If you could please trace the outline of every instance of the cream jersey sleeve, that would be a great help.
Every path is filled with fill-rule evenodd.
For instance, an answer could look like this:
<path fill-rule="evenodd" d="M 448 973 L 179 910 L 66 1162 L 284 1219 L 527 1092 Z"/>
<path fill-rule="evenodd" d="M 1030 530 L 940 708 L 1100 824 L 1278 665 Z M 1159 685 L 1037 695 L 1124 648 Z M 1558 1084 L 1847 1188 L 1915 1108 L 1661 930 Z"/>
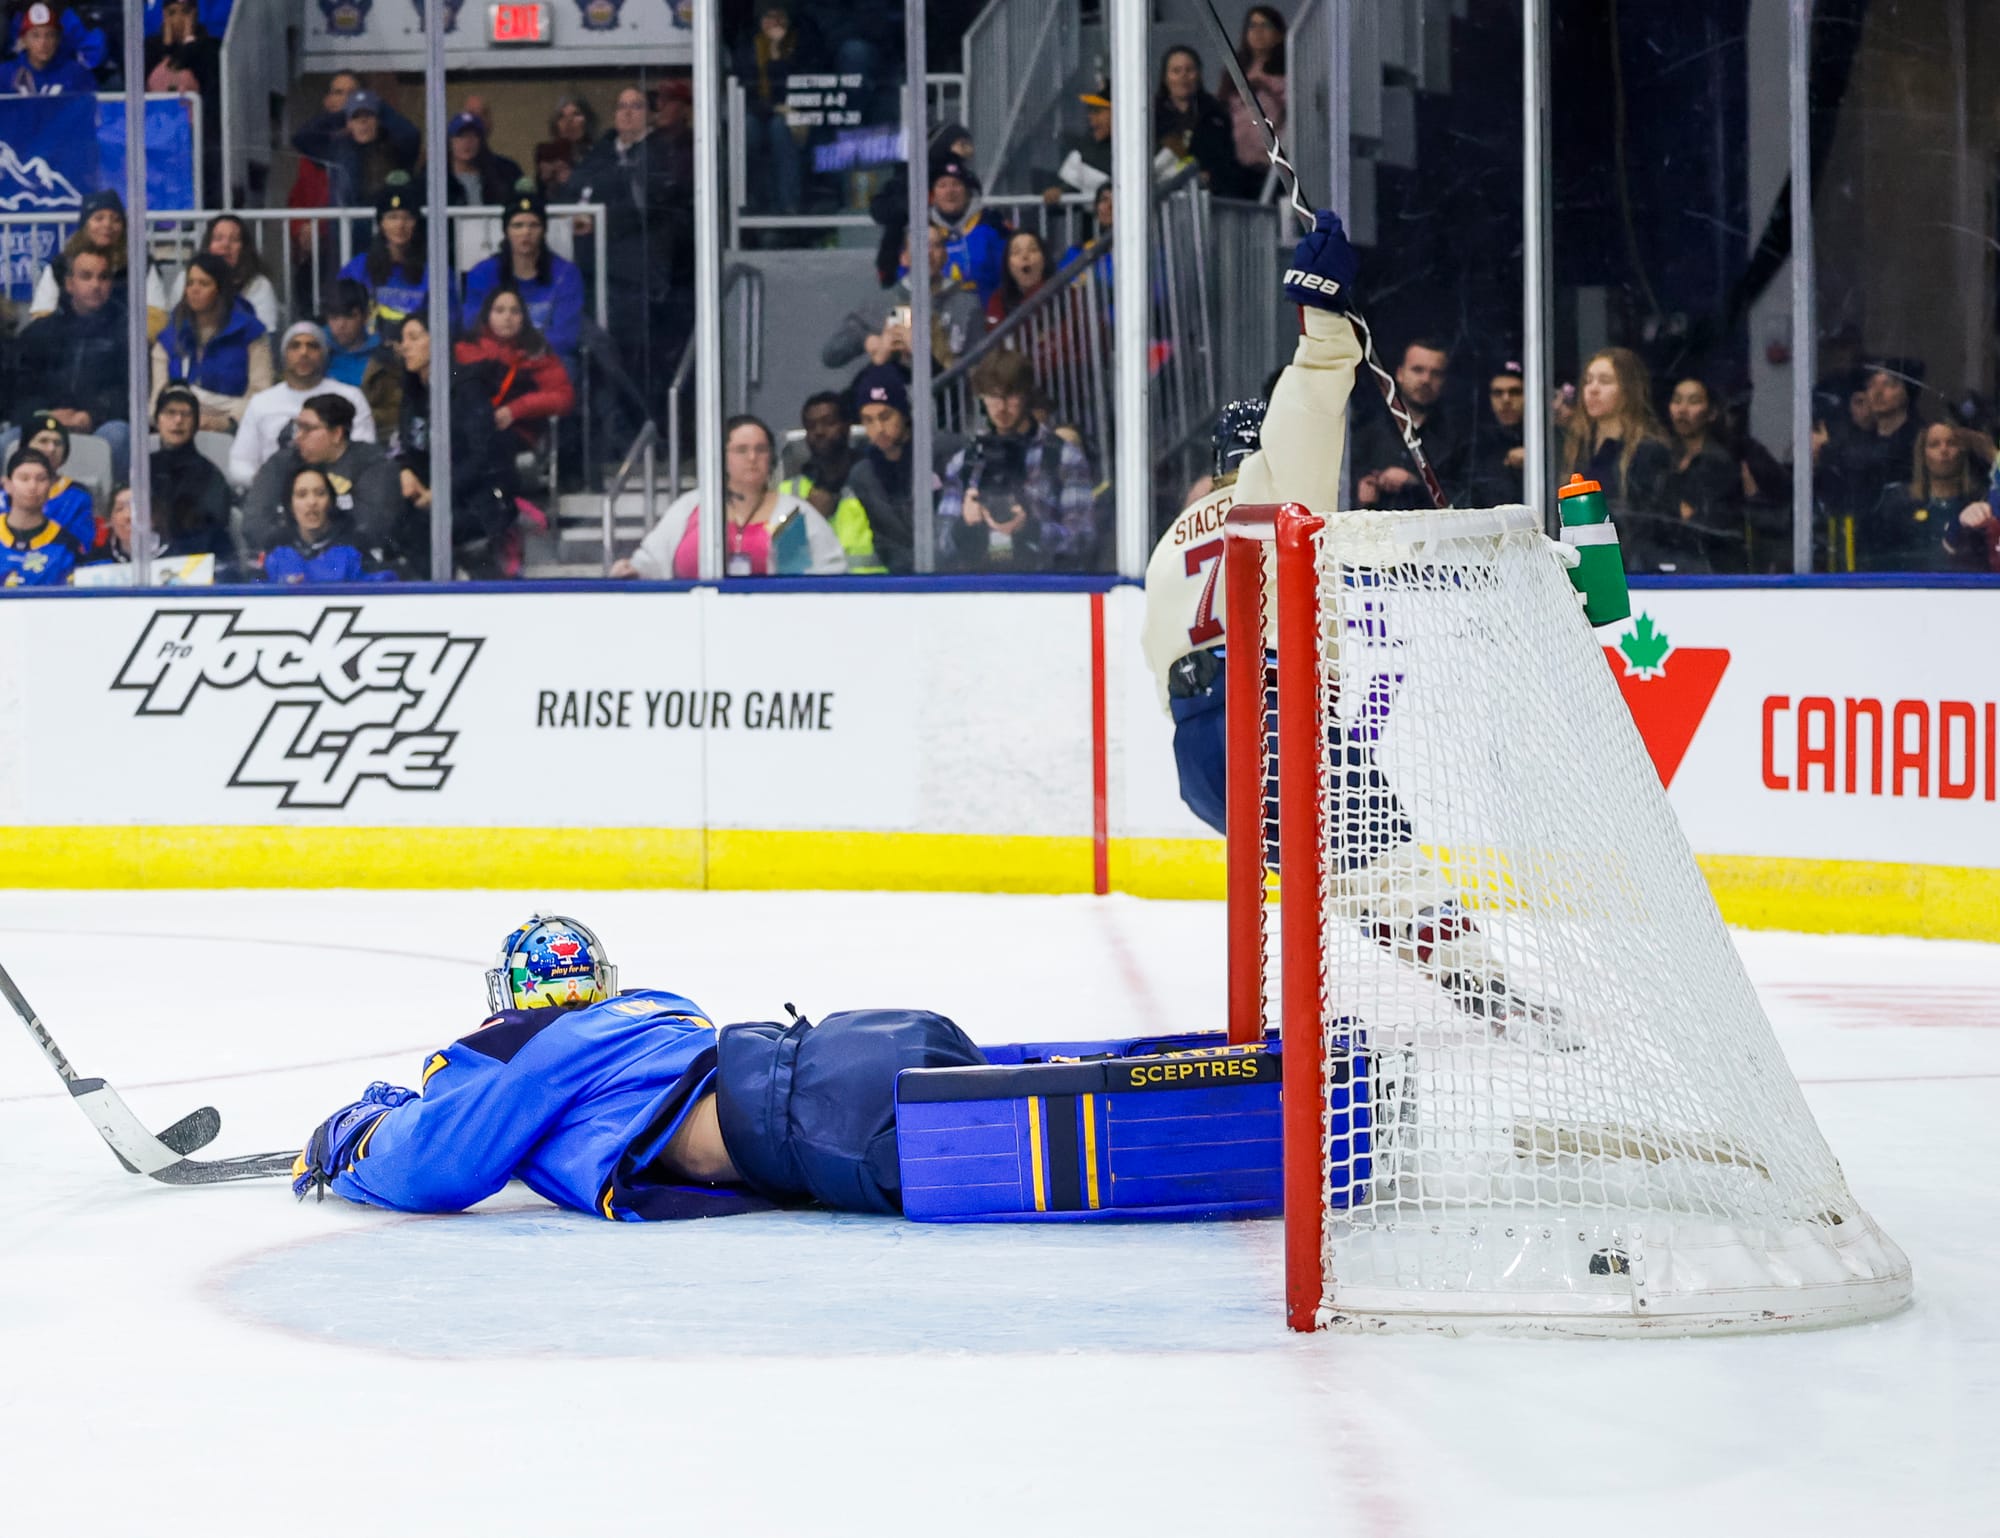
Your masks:
<path fill-rule="evenodd" d="M 1192 651 L 1220 645 L 1224 637 L 1223 530 L 1228 511 L 1236 503 L 1296 502 L 1331 511 L 1338 503 L 1349 399 L 1362 349 L 1346 316 L 1308 308 L 1294 358 L 1274 388 L 1261 432 L 1261 448 L 1244 462 L 1235 481 L 1192 503 L 1169 527 L 1150 558 L 1144 579 L 1145 607 L 1141 642 L 1164 709 L 1168 699 L 1167 681 L 1173 664 Z"/>

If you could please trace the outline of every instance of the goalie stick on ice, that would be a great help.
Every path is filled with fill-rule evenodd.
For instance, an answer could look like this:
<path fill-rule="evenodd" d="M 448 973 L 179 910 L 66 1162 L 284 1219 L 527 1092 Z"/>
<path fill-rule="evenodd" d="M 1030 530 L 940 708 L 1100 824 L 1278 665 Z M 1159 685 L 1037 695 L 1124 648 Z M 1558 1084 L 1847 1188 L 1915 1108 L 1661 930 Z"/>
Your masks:
<path fill-rule="evenodd" d="M 79 1076 L 4 966 L 0 966 L 0 990 L 67 1088 L 124 1168 L 170 1185 L 208 1184 L 289 1174 L 295 1155 L 290 1152 L 252 1155 L 205 1161 L 187 1157 L 212 1141 L 220 1130 L 220 1115 L 211 1107 L 200 1108 L 157 1134 L 152 1133 L 105 1080 Z"/>

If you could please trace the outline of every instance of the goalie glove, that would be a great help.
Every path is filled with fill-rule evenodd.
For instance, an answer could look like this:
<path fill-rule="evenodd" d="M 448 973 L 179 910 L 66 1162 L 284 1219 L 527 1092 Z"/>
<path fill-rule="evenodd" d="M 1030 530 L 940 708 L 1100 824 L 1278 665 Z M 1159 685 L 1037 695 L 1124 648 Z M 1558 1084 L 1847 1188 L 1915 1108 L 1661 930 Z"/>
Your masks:
<path fill-rule="evenodd" d="M 291 1190 L 300 1201 L 311 1195 L 320 1201 L 337 1175 L 351 1166 L 363 1151 L 362 1145 L 378 1121 L 391 1110 L 418 1098 L 417 1092 L 380 1081 L 370 1084 L 362 1099 L 340 1109 L 318 1126 L 293 1165 Z"/>
<path fill-rule="evenodd" d="M 1299 241 L 1282 283 L 1287 298 L 1302 307 L 1309 307 L 1346 314 L 1352 307 L 1352 287 L 1358 268 L 1358 257 L 1346 236 L 1338 214 L 1323 210 L 1317 213 L 1313 230 Z"/>

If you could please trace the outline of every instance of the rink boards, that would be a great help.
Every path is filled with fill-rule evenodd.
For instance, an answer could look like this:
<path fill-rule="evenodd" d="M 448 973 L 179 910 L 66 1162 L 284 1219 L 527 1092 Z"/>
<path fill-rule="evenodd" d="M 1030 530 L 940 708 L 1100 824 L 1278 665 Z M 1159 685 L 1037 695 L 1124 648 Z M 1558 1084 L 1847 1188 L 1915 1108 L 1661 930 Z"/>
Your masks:
<path fill-rule="evenodd" d="M 1135 587 L 1076 579 L 1020 579 L 1011 584 L 835 582 L 738 587 L 61 595 L 1 602 L 0 884 L 55 887 L 199 886 L 884 888 L 1221 896 L 1221 845 L 1179 805 L 1169 724 L 1137 647 L 1143 597 Z M 1975 642 L 2000 614 L 2000 592 L 1974 587 L 1726 586 L 1639 588 L 1633 621 L 1599 635 L 1676 809 L 1731 921 L 1752 926 L 1992 938 L 2000 875 L 2000 689 Z"/>

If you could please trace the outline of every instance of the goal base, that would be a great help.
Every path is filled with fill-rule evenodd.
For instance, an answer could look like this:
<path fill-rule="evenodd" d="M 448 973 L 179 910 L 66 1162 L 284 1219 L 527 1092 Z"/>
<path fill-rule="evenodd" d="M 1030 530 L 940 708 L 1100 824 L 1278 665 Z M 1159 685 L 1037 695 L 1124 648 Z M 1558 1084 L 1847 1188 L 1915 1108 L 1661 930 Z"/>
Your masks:
<path fill-rule="evenodd" d="M 1596 1336 L 1740 1333 L 1825 1327 L 1881 1317 L 1904 1308 L 1912 1294 L 1908 1263 L 1866 1216 L 1768 1228 L 1653 1213 L 1635 1224 L 1630 1214 L 1499 1208 L 1455 1214 L 1453 1221 L 1336 1224 L 1343 1275 L 1318 1310 L 1317 1327 L 1363 1333 L 1405 1331 L 1454 1335 L 1488 1333 Z"/>
<path fill-rule="evenodd" d="M 1564 1315 L 1400 1313 L 1321 1309 L 1316 1316 L 1317 1330 L 1350 1334 L 1424 1334 L 1451 1337 L 1486 1336 L 1527 1336 L 1580 1338 L 1683 1337 L 1801 1331 L 1833 1328 L 1890 1317 L 1908 1307 L 1912 1289 L 1907 1282 L 1896 1288 L 1848 1289 L 1857 1295 L 1843 1302 L 1815 1300 L 1813 1308 L 1798 1308 L 1793 1298 L 1772 1309 L 1736 1308 L 1726 1312 L 1647 1315 L 1620 1313 Z"/>

